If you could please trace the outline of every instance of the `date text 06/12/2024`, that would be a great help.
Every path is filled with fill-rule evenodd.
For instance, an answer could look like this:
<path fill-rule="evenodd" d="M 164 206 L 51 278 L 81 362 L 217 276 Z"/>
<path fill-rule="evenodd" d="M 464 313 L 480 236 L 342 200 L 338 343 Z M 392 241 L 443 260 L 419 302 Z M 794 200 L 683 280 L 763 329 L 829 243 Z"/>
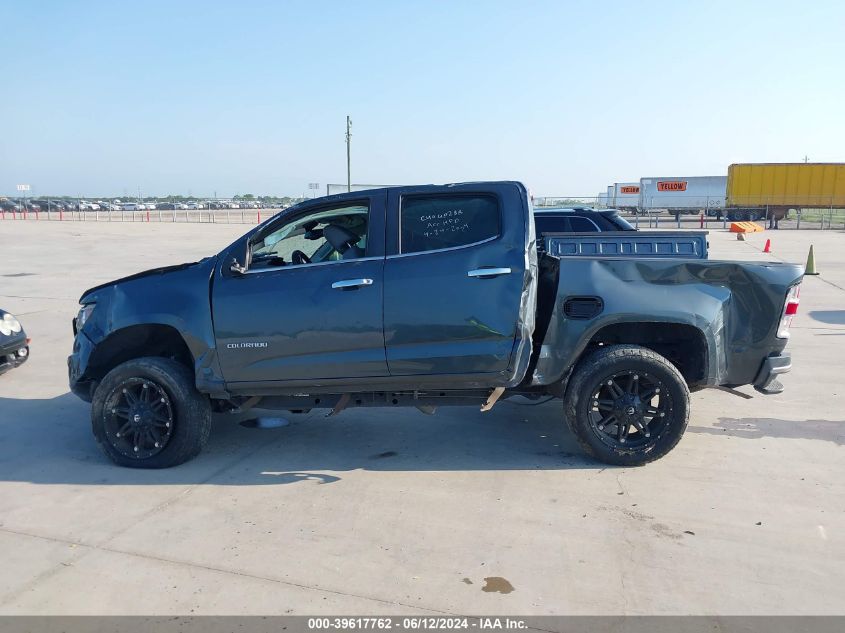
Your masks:
<path fill-rule="evenodd" d="M 485 630 L 518 630 L 527 628 L 526 622 L 519 618 L 497 617 L 405 617 L 401 618 L 383 617 L 340 617 L 336 618 L 308 618 L 308 630 L 468 630 L 472 629 Z"/>

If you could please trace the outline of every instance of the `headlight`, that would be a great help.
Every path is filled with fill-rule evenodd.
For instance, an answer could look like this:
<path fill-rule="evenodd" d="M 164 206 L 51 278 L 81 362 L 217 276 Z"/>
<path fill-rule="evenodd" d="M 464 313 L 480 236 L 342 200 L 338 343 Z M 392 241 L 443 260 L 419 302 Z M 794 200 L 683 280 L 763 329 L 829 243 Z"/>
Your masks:
<path fill-rule="evenodd" d="M 0 333 L 8 336 L 12 334 L 21 332 L 22 327 L 18 320 L 13 315 L 6 313 L 0 321 Z"/>
<path fill-rule="evenodd" d="M 87 321 L 95 308 L 96 304 L 87 304 L 82 307 L 79 312 L 77 318 L 77 330 L 81 330 L 81 329 Z"/>

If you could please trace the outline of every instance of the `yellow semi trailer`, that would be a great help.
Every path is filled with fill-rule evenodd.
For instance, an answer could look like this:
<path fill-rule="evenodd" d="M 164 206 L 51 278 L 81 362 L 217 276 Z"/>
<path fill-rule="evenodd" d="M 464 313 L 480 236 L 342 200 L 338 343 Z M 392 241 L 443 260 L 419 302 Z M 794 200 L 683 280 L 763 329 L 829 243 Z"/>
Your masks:
<path fill-rule="evenodd" d="M 731 220 L 759 219 L 764 217 L 782 219 L 789 209 L 814 208 L 845 208 L 845 163 L 758 163 L 754 164 L 731 164 L 728 169 L 725 215 Z"/>

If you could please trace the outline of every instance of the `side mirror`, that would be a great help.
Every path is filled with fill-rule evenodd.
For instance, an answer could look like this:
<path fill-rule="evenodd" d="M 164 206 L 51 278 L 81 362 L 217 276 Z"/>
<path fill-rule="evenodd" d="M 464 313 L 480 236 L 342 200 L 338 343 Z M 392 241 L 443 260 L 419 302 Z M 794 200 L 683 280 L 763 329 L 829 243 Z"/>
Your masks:
<path fill-rule="evenodd" d="M 239 276 L 246 275 L 247 269 L 239 263 L 237 259 L 231 258 L 229 266 L 229 271 Z"/>

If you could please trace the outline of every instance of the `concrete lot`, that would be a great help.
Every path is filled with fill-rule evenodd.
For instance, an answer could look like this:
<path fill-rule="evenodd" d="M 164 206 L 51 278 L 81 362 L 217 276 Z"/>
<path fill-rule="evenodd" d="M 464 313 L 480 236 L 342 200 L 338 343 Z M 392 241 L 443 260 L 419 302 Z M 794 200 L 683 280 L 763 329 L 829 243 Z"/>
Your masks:
<path fill-rule="evenodd" d="M 441 409 L 434 418 L 409 410 L 351 410 L 328 420 L 319 412 L 291 417 L 292 425 L 272 430 L 247 429 L 228 417 L 218 418 L 209 446 L 197 460 L 171 470 L 147 472 L 117 468 L 100 455 L 90 434 L 88 406 L 68 393 L 65 359 L 72 345 L 71 325 L 80 292 L 92 285 L 153 266 L 189 261 L 222 248 L 244 230 L 244 226 L 7 221 L 0 223 L 0 306 L 19 315 L 33 341 L 31 361 L 0 379 L 0 614 L 375 614 L 379 613 L 552 614 L 845 614 L 845 388 L 845 231 L 771 231 L 742 242 L 715 230 L 710 239 L 714 258 L 761 260 L 764 239 L 774 240 L 773 258 L 803 263 L 813 242 L 821 276 L 805 279 L 790 346 L 795 363 L 784 394 L 745 400 L 714 390 L 695 394 L 688 434 L 668 457 L 641 469 L 610 468 L 584 459 L 564 426 L 558 401 L 535 407 L 504 403 L 486 415 L 470 409 Z M 503 578 L 514 588 L 510 593 L 483 590 L 506 584 L 485 578 Z"/>

